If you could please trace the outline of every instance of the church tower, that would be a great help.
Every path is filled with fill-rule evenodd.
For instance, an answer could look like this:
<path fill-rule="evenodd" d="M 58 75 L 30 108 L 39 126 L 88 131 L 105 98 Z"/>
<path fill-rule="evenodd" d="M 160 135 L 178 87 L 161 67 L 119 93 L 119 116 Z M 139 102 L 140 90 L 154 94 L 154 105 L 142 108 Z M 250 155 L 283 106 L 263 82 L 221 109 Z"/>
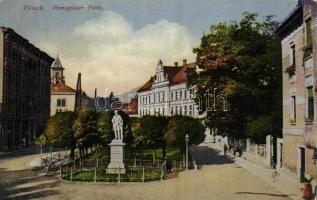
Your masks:
<path fill-rule="evenodd" d="M 65 78 L 63 74 L 64 69 L 62 65 L 58 56 L 58 54 L 55 60 L 52 65 L 51 70 L 51 83 L 54 84 L 60 83 L 65 84 Z"/>

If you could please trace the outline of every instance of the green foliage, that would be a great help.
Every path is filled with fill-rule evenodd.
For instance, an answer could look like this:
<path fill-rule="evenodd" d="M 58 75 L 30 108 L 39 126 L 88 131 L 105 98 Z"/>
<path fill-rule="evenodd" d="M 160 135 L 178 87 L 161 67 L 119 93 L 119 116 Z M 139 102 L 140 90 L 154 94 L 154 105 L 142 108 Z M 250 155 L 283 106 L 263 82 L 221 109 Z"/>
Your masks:
<path fill-rule="evenodd" d="M 162 143 L 164 143 L 164 135 L 167 123 L 167 121 L 165 117 L 161 116 L 151 116 L 147 115 L 149 116 L 143 116 L 140 120 L 139 129 L 135 133 L 136 137 L 140 142 L 142 146 L 149 147 L 154 147 L 161 146 Z"/>
<path fill-rule="evenodd" d="M 47 140 L 47 144 L 51 145 L 58 144 L 59 142 L 60 135 L 59 128 L 58 120 L 59 116 L 59 113 L 51 117 L 48 121 L 47 128 L 46 126 L 45 133 L 45 137 Z"/>
<path fill-rule="evenodd" d="M 174 146 L 178 147 L 183 150 L 184 150 L 185 146 L 185 135 L 188 134 L 189 138 L 189 144 L 199 144 L 204 140 L 205 136 L 204 134 L 205 128 L 199 120 L 199 119 L 189 117 L 185 116 L 172 116 L 174 117 L 170 117 L 166 130 L 164 137 L 168 146 Z"/>
<path fill-rule="evenodd" d="M 281 54 L 280 40 L 274 34 L 277 26 L 277 22 L 273 21 L 271 16 L 266 17 L 263 21 L 257 21 L 257 14 L 251 13 L 244 13 L 242 21 L 236 22 L 220 23 L 216 25 L 212 25 L 209 32 L 202 37 L 200 45 L 192 51 L 197 54 L 196 62 L 201 71 L 199 74 L 189 77 L 188 82 L 189 86 L 196 86 L 197 94 L 202 97 L 206 94 L 206 90 L 212 91 L 217 87 L 217 94 L 225 94 L 227 99 L 227 105 L 228 111 L 225 113 L 217 101 L 217 112 L 207 111 L 207 118 L 209 128 L 218 128 L 220 132 L 231 135 L 235 137 L 246 137 L 245 132 L 247 125 L 255 119 L 261 116 L 272 116 L 274 123 L 272 134 L 281 134 L 282 119 L 281 116 L 282 95 L 281 88 L 282 83 Z M 208 105 L 206 99 L 202 98 L 201 107 L 201 112 L 205 112 Z M 196 99 L 197 104 L 200 102 Z"/>
<path fill-rule="evenodd" d="M 97 127 L 98 113 L 92 110 L 86 110 L 88 111 L 80 112 L 79 115 L 75 121 L 74 126 L 73 124 L 73 129 L 75 133 L 75 139 L 77 140 L 77 144 L 79 148 L 88 148 L 93 146 L 99 144 L 98 132 Z"/>
<path fill-rule="evenodd" d="M 111 121 L 113 114 L 112 112 L 103 112 L 99 114 L 99 117 L 97 121 L 98 136 L 100 140 L 101 145 L 104 146 L 105 146 L 110 143 L 114 136 L 114 133 L 112 129 L 112 123 Z"/>
<path fill-rule="evenodd" d="M 45 134 L 43 134 L 39 136 L 36 141 L 36 145 L 40 146 L 41 147 L 46 145 L 47 144 L 47 140 Z"/>
<path fill-rule="evenodd" d="M 295 75 L 296 69 L 295 65 L 292 65 L 290 66 L 285 69 L 285 73 L 288 73 L 289 77 L 291 77 Z"/>
<path fill-rule="evenodd" d="M 139 182 L 143 181 L 143 173 L 142 168 L 135 168 L 137 169 L 132 169 L 128 170 L 126 174 L 120 174 L 120 181 L 123 182 Z M 94 169 L 89 171 L 79 171 L 73 174 L 72 181 L 76 181 L 93 182 L 95 177 L 95 173 Z M 97 182 L 118 182 L 119 176 L 118 174 L 109 174 L 104 170 L 97 170 L 96 178 Z M 155 168 L 151 169 L 145 169 L 144 177 L 144 181 L 149 181 L 160 180 L 161 172 L 159 168 Z M 70 176 L 67 176 L 63 178 L 70 181 Z"/>
<path fill-rule="evenodd" d="M 252 121 L 247 124 L 246 132 L 249 137 L 253 139 L 253 141 L 260 143 L 266 142 L 265 141 L 266 136 L 271 134 L 273 130 L 273 125 L 272 127 L 273 122 L 271 118 L 267 116 L 263 116 L 265 117 L 260 117 Z"/>

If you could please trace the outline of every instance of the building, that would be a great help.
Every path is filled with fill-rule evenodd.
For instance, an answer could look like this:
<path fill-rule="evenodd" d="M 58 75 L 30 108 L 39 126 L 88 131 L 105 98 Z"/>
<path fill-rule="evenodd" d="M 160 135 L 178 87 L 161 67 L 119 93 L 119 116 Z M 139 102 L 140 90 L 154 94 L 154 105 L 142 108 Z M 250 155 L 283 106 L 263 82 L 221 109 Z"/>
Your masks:
<path fill-rule="evenodd" d="M 138 116 L 138 99 L 136 95 L 135 97 L 131 98 L 130 102 L 126 103 L 124 103 L 122 102 L 121 108 L 122 106 L 121 110 L 125 112 L 131 116 Z"/>
<path fill-rule="evenodd" d="M 57 55 L 57 57 L 52 65 L 51 70 L 51 100 L 50 115 L 52 116 L 56 114 L 58 112 L 70 111 L 74 111 L 75 106 L 76 90 L 65 84 L 65 77 L 63 73 L 64 72 L 64 68 L 61 63 L 59 58 Z"/>
<path fill-rule="evenodd" d="M 26 39 L 19 35 L 12 29 L 4 27 L 0 27 L 0 149 L 5 150 L 9 150 L 33 144 L 36 137 L 43 132 L 46 126 L 50 113 L 50 67 L 54 59 L 33 45 Z"/>
<path fill-rule="evenodd" d="M 62 65 L 60 60 L 58 56 L 57 56 L 51 67 L 51 96 L 50 115 L 52 116 L 59 112 L 74 111 L 76 106 L 83 111 L 91 109 L 95 109 L 94 106 L 94 99 L 90 98 L 85 92 L 81 90 L 81 72 L 79 74 L 77 82 L 79 82 L 78 93 L 76 94 L 76 90 L 69 86 L 65 82 L 65 77 L 63 73 L 65 68 Z M 78 105 L 76 105 L 76 96 L 77 94 Z"/>
<path fill-rule="evenodd" d="M 192 74 L 196 72 L 196 63 L 191 63 L 187 64 L 184 58 L 182 66 L 178 66 L 178 62 L 175 62 L 174 66 L 164 66 L 160 59 L 156 67 L 156 74 L 152 77 L 141 87 L 137 90 L 138 102 L 138 116 L 151 115 L 162 115 L 166 116 L 179 115 L 184 115 L 196 117 L 198 116 L 198 108 L 195 103 L 192 97 L 193 93 L 193 89 L 187 87 L 187 77 Z"/>
<path fill-rule="evenodd" d="M 279 26 L 277 32 L 281 39 L 282 49 L 283 81 L 283 140 L 278 142 L 278 148 L 281 155 L 277 162 L 282 171 L 292 174 L 300 182 L 304 181 L 305 174 L 316 175 L 316 167 L 317 132 L 316 109 L 317 100 L 316 96 L 317 80 L 317 4 L 309 0 L 299 1 L 297 6 Z"/>

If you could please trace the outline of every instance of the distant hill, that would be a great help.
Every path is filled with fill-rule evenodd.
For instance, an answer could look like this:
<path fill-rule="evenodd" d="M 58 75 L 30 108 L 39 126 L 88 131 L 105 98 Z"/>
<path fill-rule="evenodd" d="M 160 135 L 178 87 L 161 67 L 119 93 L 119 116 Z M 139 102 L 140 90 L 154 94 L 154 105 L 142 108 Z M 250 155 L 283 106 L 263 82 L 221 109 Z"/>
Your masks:
<path fill-rule="evenodd" d="M 116 97 L 117 97 L 124 103 L 130 103 L 131 99 L 131 98 L 135 97 L 136 93 L 137 95 L 137 89 L 138 91 L 139 87 L 132 89 L 131 90 L 119 95 L 116 95 Z"/>

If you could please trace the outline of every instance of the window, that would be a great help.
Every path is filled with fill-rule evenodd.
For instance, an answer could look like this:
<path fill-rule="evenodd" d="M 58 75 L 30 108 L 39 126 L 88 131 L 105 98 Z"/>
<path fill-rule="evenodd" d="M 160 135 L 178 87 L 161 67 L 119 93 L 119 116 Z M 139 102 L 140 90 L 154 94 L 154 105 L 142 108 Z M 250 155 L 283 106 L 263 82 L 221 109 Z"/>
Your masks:
<path fill-rule="evenodd" d="M 189 108 L 189 115 L 192 115 L 192 105 L 190 105 Z"/>
<path fill-rule="evenodd" d="M 186 100 L 187 98 L 187 90 L 184 90 L 184 94 Z"/>
<path fill-rule="evenodd" d="M 180 90 L 180 99 L 182 99 L 182 90 Z"/>
<path fill-rule="evenodd" d="M 172 106 L 171 108 L 171 113 L 172 117 L 174 115 L 174 111 Z"/>
<path fill-rule="evenodd" d="M 295 123 L 296 121 L 296 96 L 291 96 L 290 107 L 290 115 L 291 123 Z"/>
<path fill-rule="evenodd" d="M 187 115 L 187 105 L 185 105 L 184 108 L 184 115 Z"/>
<path fill-rule="evenodd" d="M 305 23 L 305 37 L 306 47 L 312 47 L 312 30 L 311 26 L 312 22 L 311 18 L 310 18 L 306 20 Z"/>
<path fill-rule="evenodd" d="M 314 119 L 314 100 L 313 87 L 307 87 L 307 121 L 313 121 Z"/>
<path fill-rule="evenodd" d="M 58 107 L 61 106 L 61 99 L 57 99 L 57 105 Z"/>
<path fill-rule="evenodd" d="M 65 107 L 66 105 L 66 99 L 62 99 L 61 102 L 62 105 L 61 106 Z"/>
<path fill-rule="evenodd" d="M 170 100 L 173 100 L 173 92 L 170 92 Z"/>
<path fill-rule="evenodd" d="M 295 45 L 292 45 L 290 48 L 290 65 L 296 65 L 296 54 Z"/>

